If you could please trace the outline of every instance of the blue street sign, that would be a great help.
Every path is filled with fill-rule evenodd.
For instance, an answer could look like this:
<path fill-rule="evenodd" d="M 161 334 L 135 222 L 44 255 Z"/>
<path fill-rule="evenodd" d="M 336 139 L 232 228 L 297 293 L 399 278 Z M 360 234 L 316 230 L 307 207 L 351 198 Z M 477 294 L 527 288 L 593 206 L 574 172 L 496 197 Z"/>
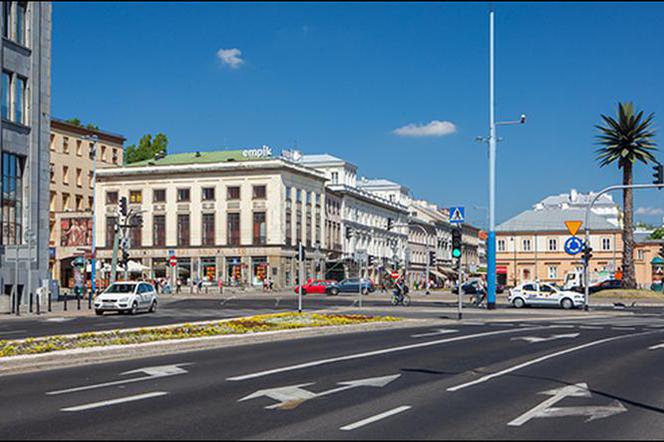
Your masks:
<path fill-rule="evenodd" d="M 575 255 L 581 252 L 583 248 L 583 244 L 582 240 L 575 236 L 574 236 L 567 239 L 564 245 L 565 252 L 570 255 Z"/>
<path fill-rule="evenodd" d="M 465 222 L 465 211 L 464 207 L 460 206 L 456 207 L 450 207 L 449 212 L 449 222 L 452 223 L 461 223 Z"/>

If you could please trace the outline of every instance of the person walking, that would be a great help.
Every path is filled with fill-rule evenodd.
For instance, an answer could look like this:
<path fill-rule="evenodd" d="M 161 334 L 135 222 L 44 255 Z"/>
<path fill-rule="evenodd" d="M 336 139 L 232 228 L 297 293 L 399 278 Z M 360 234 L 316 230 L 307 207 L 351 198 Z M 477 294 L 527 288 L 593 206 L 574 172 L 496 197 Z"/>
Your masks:
<path fill-rule="evenodd" d="M 182 281 L 179 277 L 176 282 L 176 293 L 179 294 L 181 293 Z"/>

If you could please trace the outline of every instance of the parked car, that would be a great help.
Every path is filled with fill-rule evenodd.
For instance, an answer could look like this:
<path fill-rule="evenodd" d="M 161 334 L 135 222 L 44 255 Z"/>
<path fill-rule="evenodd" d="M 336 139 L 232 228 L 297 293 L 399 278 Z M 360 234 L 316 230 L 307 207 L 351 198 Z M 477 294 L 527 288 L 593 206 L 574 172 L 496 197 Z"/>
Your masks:
<path fill-rule="evenodd" d="M 327 287 L 333 284 L 337 284 L 335 280 L 326 280 L 316 279 L 307 281 L 303 286 L 303 295 L 310 294 L 325 294 Z M 298 294 L 299 286 L 296 286 L 294 289 L 295 294 Z"/>
<path fill-rule="evenodd" d="M 570 309 L 584 306 L 584 295 L 575 292 L 563 290 L 552 284 L 532 282 L 525 282 L 509 291 L 508 302 L 518 309 L 527 306 L 544 306 L 561 307 L 564 309 Z"/>
<path fill-rule="evenodd" d="M 334 296 L 340 293 L 359 293 L 361 285 L 362 294 L 367 294 L 375 291 L 374 283 L 370 280 L 364 279 L 360 282 L 360 278 L 348 278 L 336 283 L 329 285 L 326 289 L 326 293 Z"/>
<path fill-rule="evenodd" d="M 612 289 L 618 289 L 622 288 L 622 284 L 621 280 L 613 279 L 609 279 L 589 286 L 589 295 L 603 290 Z M 579 293 L 584 293 L 584 287 L 574 287 L 572 290 Z"/>
<path fill-rule="evenodd" d="M 94 305 L 96 315 L 103 315 L 104 312 L 111 311 L 115 311 L 121 313 L 126 313 L 135 314 L 141 311 L 155 312 L 157 308 L 158 300 L 155 289 L 150 283 L 139 281 L 134 282 L 116 282 L 109 286 L 105 291 L 95 298 Z"/>

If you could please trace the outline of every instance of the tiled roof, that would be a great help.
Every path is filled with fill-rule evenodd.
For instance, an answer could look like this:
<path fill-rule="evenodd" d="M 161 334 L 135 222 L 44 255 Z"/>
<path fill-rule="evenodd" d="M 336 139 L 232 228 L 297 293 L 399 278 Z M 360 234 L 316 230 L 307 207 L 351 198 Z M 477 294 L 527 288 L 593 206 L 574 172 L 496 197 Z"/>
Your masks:
<path fill-rule="evenodd" d="M 585 220 L 585 210 L 575 209 L 546 209 L 542 210 L 527 210 L 497 226 L 497 232 L 538 231 L 566 231 L 565 221 L 572 220 Z M 609 222 L 603 217 L 591 212 L 589 220 L 591 230 L 619 230 L 619 227 Z"/>

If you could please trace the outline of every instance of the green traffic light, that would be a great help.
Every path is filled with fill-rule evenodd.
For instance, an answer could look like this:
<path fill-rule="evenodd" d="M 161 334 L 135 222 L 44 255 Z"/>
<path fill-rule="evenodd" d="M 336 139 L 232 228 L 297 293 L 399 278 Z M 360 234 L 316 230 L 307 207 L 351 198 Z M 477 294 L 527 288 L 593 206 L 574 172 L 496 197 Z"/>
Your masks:
<path fill-rule="evenodd" d="M 461 250 L 459 249 L 454 249 L 452 252 L 453 257 L 457 258 L 461 256 Z"/>

